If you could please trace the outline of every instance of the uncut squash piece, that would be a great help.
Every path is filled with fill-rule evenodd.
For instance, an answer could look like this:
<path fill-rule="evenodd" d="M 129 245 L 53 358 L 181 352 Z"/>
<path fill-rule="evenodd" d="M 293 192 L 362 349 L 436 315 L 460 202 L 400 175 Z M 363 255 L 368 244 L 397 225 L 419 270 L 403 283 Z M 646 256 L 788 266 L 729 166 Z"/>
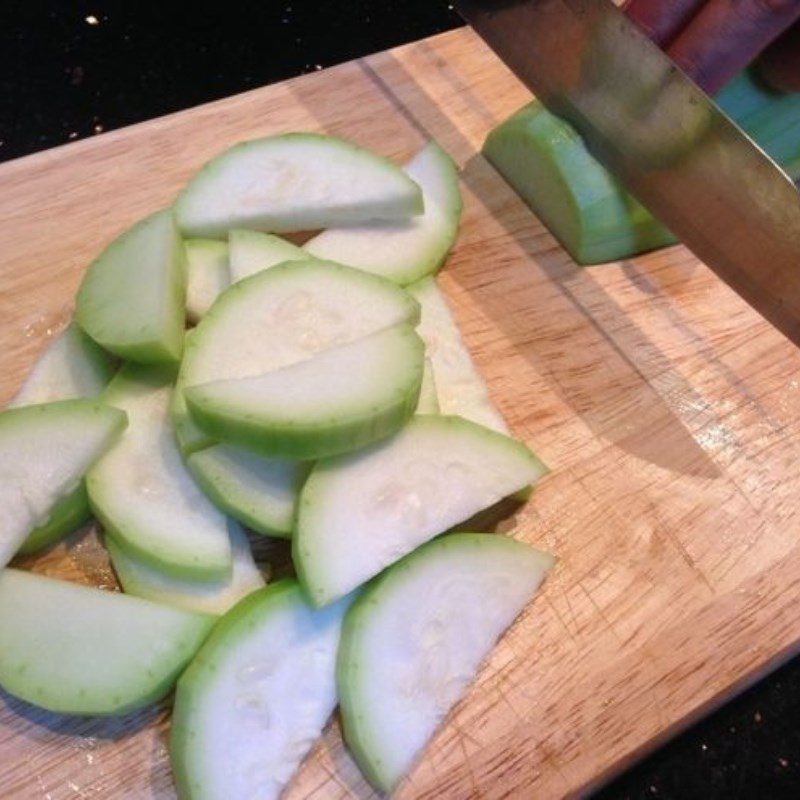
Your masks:
<path fill-rule="evenodd" d="M 223 238 L 232 228 L 245 228 L 278 233 L 319 229 L 342 224 L 354 224 L 373 219 L 404 219 L 423 212 L 422 195 L 418 187 L 403 171 L 388 160 L 344 140 L 312 133 L 290 133 L 237 144 L 208 162 L 180 194 L 174 206 L 179 228 L 188 236 Z"/>
<path fill-rule="evenodd" d="M 796 182 L 800 177 L 800 92 L 781 92 L 771 89 L 763 83 L 754 69 L 748 69 L 728 83 L 715 97 L 715 102 Z"/>
<path fill-rule="evenodd" d="M 214 617 L 190 613 L 121 594 L 56 580 L 32 573 L 7 568 L 0 575 L 0 685 L 12 695 L 53 712 L 86 716 L 121 715 L 157 701 L 166 695 L 213 625 Z"/>
<path fill-rule="evenodd" d="M 483 154 L 545 224 L 578 264 L 587 265 L 623 259 L 644 251 L 674 244 L 676 240 L 669 230 L 652 216 L 590 153 L 581 137 L 570 123 L 547 110 L 539 101 L 532 101 L 492 131 L 483 146 Z M 800 97 L 797 93 L 783 94 L 768 90 L 747 70 L 729 83 L 715 98 L 720 107 L 795 180 L 800 176 Z M 655 132 L 664 125 L 654 124 Z M 659 113 L 657 103 L 652 112 Z"/>
<path fill-rule="evenodd" d="M 626 192 L 588 150 L 582 138 L 569 123 L 552 114 L 540 103 L 536 102 L 526 107 L 490 133 L 483 147 L 483 154 L 531 208 L 579 265 L 601 263 L 673 243 L 675 238 L 634 198 Z"/>
<path fill-rule="evenodd" d="M 142 363 L 176 363 L 180 358 L 183 346 L 186 281 L 185 250 L 170 211 L 164 210 L 144 219 L 113 241 L 89 267 L 78 293 L 76 307 L 76 321 L 87 334 L 105 349 L 125 359 Z"/>

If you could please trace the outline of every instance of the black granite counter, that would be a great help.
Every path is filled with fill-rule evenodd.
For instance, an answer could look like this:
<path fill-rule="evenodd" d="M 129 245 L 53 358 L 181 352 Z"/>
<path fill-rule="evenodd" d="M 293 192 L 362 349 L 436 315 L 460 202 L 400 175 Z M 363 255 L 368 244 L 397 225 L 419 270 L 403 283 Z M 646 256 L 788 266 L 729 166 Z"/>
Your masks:
<path fill-rule="evenodd" d="M 116 128 L 404 43 L 460 25 L 459 19 L 444 0 L 405 3 L 398 0 L 292 0 L 254 3 L 218 2 L 202 13 L 200 3 L 159 2 L 50 2 L 7 0 L 0 4 L 0 161 Z M 628 798 L 771 798 L 800 798 L 800 662 L 791 663 L 665 747 L 598 794 L 605 800 Z"/>

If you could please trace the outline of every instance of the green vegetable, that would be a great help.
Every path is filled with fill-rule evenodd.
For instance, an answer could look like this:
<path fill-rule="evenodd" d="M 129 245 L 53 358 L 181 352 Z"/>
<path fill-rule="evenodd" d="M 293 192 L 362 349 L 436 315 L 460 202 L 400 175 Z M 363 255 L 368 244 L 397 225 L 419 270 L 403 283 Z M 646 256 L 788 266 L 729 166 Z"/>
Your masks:
<path fill-rule="evenodd" d="M 105 351 L 101 348 L 76 325 L 72 323 L 46 347 L 20 389 L 7 407 L 12 408 L 71 399 L 96 397 L 112 377 L 115 368 Z M 74 530 L 90 518 L 91 513 L 85 487 L 82 480 L 79 485 L 56 503 L 45 522 L 33 529 L 18 551 L 21 555 L 30 555 L 54 543 Z"/>
<path fill-rule="evenodd" d="M 424 362 L 424 367 L 421 387 L 416 410 L 416 414 L 436 414 L 440 412 L 436 381 L 430 358 L 426 358 Z"/>
<path fill-rule="evenodd" d="M 215 381 L 189 388 L 184 392 L 189 409 L 196 423 L 211 436 L 266 456 L 310 460 L 350 451 L 391 435 L 409 419 L 417 406 L 424 366 L 424 345 L 411 326 L 404 324 L 385 329 L 350 343 L 328 349 L 306 360 L 254 377 Z"/>
<path fill-rule="evenodd" d="M 187 273 L 186 308 L 187 319 L 193 323 L 198 322 L 205 314 L 219 295 L 231 282 L 228 261 L 228 246 L 224 242 L 208 239 L 190 239 L 185 242 Z"/>
<path fill-rule="evenodd" d="M 197 450 L 210 447 L 214 444 L 214 440 L 204 432 L 198 428 L 189 414 L 184 397 L 184 375 L 191 374 L 191 367 L 187 368 L 187 363 L 191 364 L 194 338 L 197 328 L 186 331 L 185 338 L 184 356 L 176 380 L 175 386 L 170 400 L 169 411 L 170 420 L 175 434 L 176 440 L 182 454 L 187 455 Z"/>
<path fill-rule="evenodd" d="M 214 443 L 214 439 L 198 429 L 189 416 L 182 393 L 186 388 L 214 381 L 252 377 L 295 364 L 333 347 L 349 343 L 380 330 L 404 322 L 417 323 L 419 314 L 418 304 L 408 294 L 388 280 L 345 266 L 316 260 L 280 264 L 239 281 L 226 290 L 188 339 L 172 405 L 173 420 L 184 452 L 191 452 Z"/>
<path fill-rule="evenodd" d="M 372 219 L 404 219 L 423 212 L 422 194 L 415 183 L 399 168 L 387 160 L 344 140 L 310 133 L 290 133 L 237 144 L 208 162 L 183 190 L 175 203 L 175 214 L 179 226 L 186 235 L 222 238 L 233 228 L 246 228 L 279 233 L 317 229 L 344 224 L 355 224 Z"/>
<path fill-rule="evenodd" d="M 255 532 L 281 538 L 291 538 L 296 500 L 301 486 L 307 476 L 310 466 L 305 462 L 265 458 L 233 446 L 217 444 L 192 453 L 186 459 L 186 465 L 205 494 L 217 507 Z"/>
<path fill-rule="evenodd" d="M 800 179 L 800 93 L 780 93 L 770 89 L 763 84 L 754 72 L 745 71 L 721 90 L 715 99 L 719 106 L 779 164 L 794 181 Z"/>
<path fill-rule="evenodd" d="M 93 400 L 78 399 L 61 401 L 5 410 L 0 415 L 0 568 L 5 565 L 37 526 L 65 529 L 68 525 L 77 498 L 70 496 L 79 488 L 85 472 L 113 442 L 127 424 L 125 414 Z M 50 537 L 51 531 L 39 531 L 33 546 Z"/>
<path fill-rule="evenodd" d="M 27 556 L 34 554 L 55 543 L 77 529 L 91 518 L 91 510 L 84 480 L 80 480 L 78 486 L 58 500 L 51 510 L 43 523 L 33 528 L 17 551 L 19 555 Z"/>
<path fill-rule="evenodd" d="M 108 536 L 105 542 L 115 571 L 125 593 L 184 610 L 221 616 L 244 597 L 266 585 L 264 579 L 254 561 L 246 534 L 237 524 L 229 520 L 228 525 L 232 559 L 232 573 L 230 578 L 214 581 L 195 581 L 179 578 L 157 569 L 128 552 Z"/>
<path fill-rule="evenodd" d="M 75 324 L 71 324 L 48 345 L 40 356 L 18 392 L 8 404 L 8 408 L 52 402 L 60 400 L 97 397 L 114 374 L 115 368 L 106 352 L 101 348 Z"/>
<path fill-rule="evenodd" d="M 137 559 L 175 577 L 193 580 L 228 580 L 231 573 L 231 550 L 225 518 L 201 492 L 182 463 L 167 416 L 174 372 L 170 369 L 127 364 L 114 378 L 102 396 L 106 402 L 127 412 L 130 423 L 128 430 L 88 473 L 86 483 L 92 507 L 110 537 Z"/>
<path fill-rule="evenodd" d="M 554 561 L 552 556 L 500 535 L 457 533 L 431 541 L 389 568 L 358 597 L 345 617 L 337 667 L 337 680 L 345 739 L 366 777 L 381 790 L 390 792 L 404 775 L 447 713 L 468 687 L 491 648 L 532 597 Z"/>
<path fill-rule="evenodd" d="M 256 273 L 286 261 L 307 261 L 310 257 L 303 249 L 275 235 L 248 230 L 231 230 L 228 234 L 231 277 L 233 283 Z"/>
<path fill-rule="evenodd" d="M 0 575 L 0 685 L 11 694 L 30 703 L 54 712 L 88 716 L 124 714 L 159 700 L 166 695 L 211 628 L 215 618 L 182 611 L 124 595 L 52 579 L 31 573 L 6 568 Z"/>
<path fill-rule="evenodd" d="M 142 363 L 174 363 L 180 359 L 183 345 L 186 283 L 185 250 L 169 210 L 164 210 L 144 219 L 112 242 L 90 266 L 83 280 L 77 297 L 76 320 L 83 330 L 105 349 L 123 358 Z"/>
<path fill-rule="evenodd" d="M 399 223 L 371 222 L 364 225 L 326 230 L 305 244 L 304 249 L 313 256 L 353 266 L 388 278 L 401 285 L 406 285 L 435 272 L 440 268 L 456 238 L 462 205 L 456 168 L 449 156 L 434 142 L 430 142 L 411 161 L 405 168 L 406 173 L 422 188 L 425 206 L 424 214 Z"/>
<path fill-rule="evenodd" d="M 357 452 L 318 461 L 301 491 L 292 546 L 293 562 L 310 600 L 319 607 L 350 592 L 411 550 L 489 506 L 537 480 L 546 473 L 546 466 L 522 443 L 458 417 L 417 416 L 393 438 Z"/>
<path fill-rule="evenodd" d="M 455 320 L 442 293 L 433 278 L 427 278 L 408 287 L 407 291 L 420 303 L 421 316 L 418 332 L 424 341 L 435 379 L 436 393 L 441 414 L 458 416 L 505 434 L 509 433 L 508 426 L 490 399 L 486 384 L 476 367 L 462 338 Z"/>
<path fill-rule="evenodd" d="M 342 619 L 350 598 L 321 611 L 310 608 L 295 580 L 283 580 L 245 598 L 222 619 L 178 683 L 170 742 L 170 753 L 180 800 L 271 800 L 277 798 L 327 723 L 336 705 L 335 666 Z"/>
<path fill-rule="evenodd" d="M 642 251 L 673 243 L 675 238 L 638 203 L 588 151 L 581 137 L 570 124 L 552 114 L 535 100 L 489 134 L 483 148 L 483 154 L 532 209 L 578 263 L 589 264 L 623 258 Z"/>
<path fill-rule="evenodd" d="M 507 424 L 489 396 L 487 385 L 474 363 L 445 298 L 431 276 L 410 286 L 406 290 L 420 303 L 421 317 L 418 332 L 425 343 L 436 384 L 437 408 L 430 412 L 459 416 L 503 434 L 510 434 Z M 471 527 L 492 527 L 509 516 L 518 505 L 528 500 L 534 488 L 529 485 L 470 519 Z"/>
<path fill-rule="evenodd" d="M 674 236 L 619 184 L 616 180 L 588 151 L 581 137 L 569 123 L 552 114 L 535 100 L 491 132 L 483 147 L 483 154 L 532 209 L 579 264 L 591 264 L 621 259 L 675 242 Z M 753 76 L 744 72 L 720 93 L 718 104 L 794 178 L 800 177 L 800 95 L 778 95 L 761 87 Z"/>

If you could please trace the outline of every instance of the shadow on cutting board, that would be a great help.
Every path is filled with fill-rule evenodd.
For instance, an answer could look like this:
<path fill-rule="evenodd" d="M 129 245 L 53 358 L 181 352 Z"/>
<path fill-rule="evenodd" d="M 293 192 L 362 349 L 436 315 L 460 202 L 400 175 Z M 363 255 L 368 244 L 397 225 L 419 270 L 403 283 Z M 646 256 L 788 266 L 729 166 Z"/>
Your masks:
<path fill-rule="evenodd" d="M 476 277 L 456 268 L 451 274 L 536 371 L 597 437 L 609 442 L 638 458 L 674 472 L 709 478 L 719 477 L 721 472 L 650 383 L 648 373 L 670 388 L 670 395 L 707 413 L 707 404 L 672 366 L 669 360 L 593 278 L 590 269 L 579 267 L 541 224 L 531 224 L 532 214 L 481 155 L 474 155 L 463 167 L 461 179 L 517 247 L 508 249 L 506 235 L 495 244 L 490 240 L 479 262 L 496 267 L 498 280 L 481 285 Z"/>
<path fill-rule="evenodd" d="M 15 721 L 15 735 L 27 738 L 39 738 L 41 734 L 36 732 L 36 728 L 43 728 L 52 733 L 62 736 L 78 737 L 80 739 L 100 739 L 110 741 L 121 740 L 155 723 L 165 712 L 167 705 L 171 705 L 171 697 L 156 705 L 150 705 L 136 712 L 116 717 L 79 717 L 54 713 L 34 706 L 16 698 L 0 688 L 0 730 L 3 726 L 3 721 L 12 715 L 25 720 L 30 727 L 18 732 L 19 722 Z"/>
<path fill-rule="evenodd" d="M 672 367 L 667 357 L 638 329 L 586 269 L 579 268 L 486 161 L 400 61 L 390 53 L 382 53 L 378 61 L 358 61 L 362 76 L 354 85 L 360 97 L 352 109 L 326 101 L 309 82 L 296 81 L 291 91 L 327 132 L 358 138 L 358 121 L 362 113 L 383 119 L 387 134 L 381 151 L 394 156 L 386 147 L 418 147 L 424 139 L 435 138 L 462 164 L 461 180 L 486 213 L 478 217 L 467 201 L 464 217 L 486 230 L 464 229 L 446 271 L 448 275 L 468 292 L 471 299 L 562 401 L 585 423 L 595 437 L 621 448 L 637 458 L 667 470 L 708 479 L 719 477 L 721 472 L 654 388 L 639 366 L 639 354 L 644 353 L 649 362 L 648 374 L 669 374 L 670 394 L 680 396 L 689 408 L 695 400 L 707 418 L 708 406 Z M 500 122 L 453 69 L 448 68 L 425 41 L 416 48 L 468 108 L 488 129 Z M 536 413 L 530 402 L 526 402 L 526 413 Z"/>

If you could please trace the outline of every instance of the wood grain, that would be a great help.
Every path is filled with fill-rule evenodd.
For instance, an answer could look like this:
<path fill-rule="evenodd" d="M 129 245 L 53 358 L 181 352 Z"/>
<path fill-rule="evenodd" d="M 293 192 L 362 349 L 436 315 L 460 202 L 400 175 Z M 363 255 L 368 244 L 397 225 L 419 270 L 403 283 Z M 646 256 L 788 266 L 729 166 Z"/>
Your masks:
<path fill-rule="evenodd" d="M 325 71 L 7 164 L 0 169 L 0 223 L 3 233 L 0 339 L 5 356 L 0 401 L 13 393 L 48 337 L 70 315 L 73 294 L 91 256 L 138 217 L 170 202 L 183 182 L 204 160 L 233 142 L 282 130 L 319 130 L 352 138 L 395 159 L 406 159 L 429 137 L 435 137 L 459 163 L 466 208 L 459 240 L 441 281 L 493 396 L 517 435 L 529 442 L 554 471 L 516 518 L 515 535 L 557 553 L 560 562 L 541 594 L 504 639 L 397 796 L 401 798 L 551 798 L 584 793 L 795 652 L 800 634 L 800 552 L 797 545 L 800 477 L 800 353 L 680 246 L 612 265 L 580 270 L 478 153 L 486 132 L 529 99 L 524 89 L 469 31 L 460 30 Z M 172 798 L 173 793 L 165 747 L 168 704 L 122 721 L 75 721 L 40 713 L 2 695 L 0 709 L 0 784 L 5 798 Z M 367 798 L 373 795 L 344 750 L 335 721 L 287 791 L 290 798 Z M 54 574 L 99 584 L 113 581 L 91 536 L 80 534 L 31 565 Z"/>

